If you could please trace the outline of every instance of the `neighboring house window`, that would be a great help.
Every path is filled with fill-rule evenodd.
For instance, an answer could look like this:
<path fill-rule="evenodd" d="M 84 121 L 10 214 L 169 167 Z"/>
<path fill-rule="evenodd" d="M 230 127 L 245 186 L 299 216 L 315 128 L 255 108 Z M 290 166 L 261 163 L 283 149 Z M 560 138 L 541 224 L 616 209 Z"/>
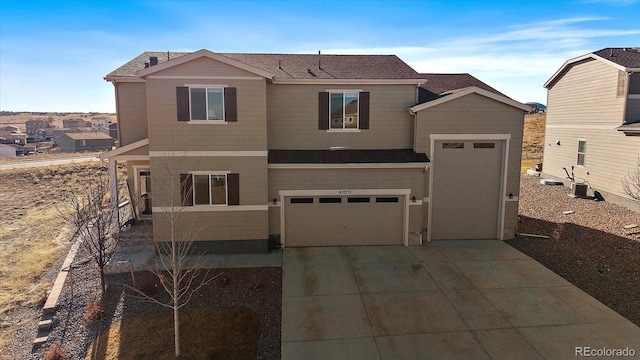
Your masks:
<path fill-rule="evenodd" d="M 239 174 L 235 173 L 221 174 L 217 173 L 205 174 L 198 173 L 196 174 L 180 174 L 180 183 L 182 202 L 182 206 L 205 205 L 239 205 Z"/>
<path fill-rule="evenodd" d="M 206 87 L 176 87 L 177 109 L 177 113 L 178 121 L 206 121 L 233 122 L 237 121 L 236 87 Z"/>
<path fill-rule="evenodd" d="M 586 145 L 586 140 L 580 140 L 579 139 L 578 144 L 577 164 L 578 165 L 584 166 L 585 165 Z"/>
<path fill-rule="evenodd" d="M 319 113 L 318 122 L 320 130 L 346 130 L 369 129 L 369 106 L 370 92 L 344 91 L 346 92 L 319 92 Z"/>

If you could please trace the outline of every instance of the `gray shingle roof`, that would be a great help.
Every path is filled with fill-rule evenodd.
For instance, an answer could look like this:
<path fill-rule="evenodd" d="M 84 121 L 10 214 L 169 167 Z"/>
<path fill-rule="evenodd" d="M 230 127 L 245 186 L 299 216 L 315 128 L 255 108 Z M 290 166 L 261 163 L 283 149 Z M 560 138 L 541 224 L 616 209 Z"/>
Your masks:
<path fill-rule="evenodd" d="M 268 72 L 274 74 L 276 78 L 287 79 L 419 79 L 418 73 L 395 55 L 356 55 L 278 54 L 224 53 L 218 54 Z M 145 52 L 107 75 L 107 77 L 127 77 L 136 76 L 136 72 L 144 68 L 145 62 L 149 62 L 149 56 L 158 56 L 158 63 L 167 62 L 167 52 Z M 170 52 L 168 58 L 173 59 L 190 53 L 180 52 Z"/>
<path fill-rule="evenodd" d="M 627 48 L 607 48 L 599 50 L 592 53 L 605 59 L 627 68 L 640 68 L 640 47 L 629 47 Z"/>
<path fill-rule="evenodd" d="M 427 79 L 426 83 L 421 85 L 419 91 L 419 99 L 418 103 L 422 103 L 440 98 L 443 93 L 466 88 L 473 86 L 492 92 L 499 95 L 507 97 L 507 96 L 471 75 L 467 73 L 453 74 L 444 74 L 422 73 L 418 75 L 422 79 Z"/>

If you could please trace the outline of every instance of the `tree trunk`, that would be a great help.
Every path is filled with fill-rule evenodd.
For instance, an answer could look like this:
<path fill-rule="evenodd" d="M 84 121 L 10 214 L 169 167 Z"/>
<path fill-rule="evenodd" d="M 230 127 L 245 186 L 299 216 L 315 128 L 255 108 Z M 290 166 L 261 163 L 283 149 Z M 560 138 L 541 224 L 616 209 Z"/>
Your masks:
<path fill-rule="evenodd" d="M 173 308 L 174 316 L 174 338 L 175 356 L 177 359 L 180 355 L 180 345 L 179 324 L 179 311 L 178 307 L 177 307 L 174 302 L 174 310 Z"/>
<path fill-rule="evenodd" d="M 104 269 L 105 268 L 101 267 L 99 269 L 100 274 L 100 278 L 101 294 L 102 299 L 104 299 L 106 295 L 106 291 L 105 278 Z"/>

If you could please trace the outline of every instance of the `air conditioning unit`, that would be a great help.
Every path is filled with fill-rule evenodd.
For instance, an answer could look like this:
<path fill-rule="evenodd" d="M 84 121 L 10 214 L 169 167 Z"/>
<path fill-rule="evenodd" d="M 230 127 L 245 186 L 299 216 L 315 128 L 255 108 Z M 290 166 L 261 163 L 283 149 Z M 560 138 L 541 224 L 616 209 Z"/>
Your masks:
<path fill-rule="evenodd" d="M 571 196 L 574 197 L 581 198 L 585 198 L 587 197 L 588 185 L 583 183 L 572 183 L 571 190 Z"/>

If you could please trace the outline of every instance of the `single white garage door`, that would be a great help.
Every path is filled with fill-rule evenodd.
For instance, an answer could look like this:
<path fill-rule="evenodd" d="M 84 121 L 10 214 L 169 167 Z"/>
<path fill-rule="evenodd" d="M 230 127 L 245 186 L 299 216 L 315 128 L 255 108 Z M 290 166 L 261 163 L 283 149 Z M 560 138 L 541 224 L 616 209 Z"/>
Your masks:
<path fill-rule="evenodd" d="M 397 195 L 381 196 L 365 196 L 307 196 L 285 197 L 284 201 L 285 210 L 284 225 L 285 237 L 284 242 L 286 247 L 315 246 L 374 245 L 403 245 L 404 203 L 406 197 Z"/>
<path fill-rule="evenodd" d="M 431 240 L 448 239 L 498 239 L 498 231 L 501 196 L 500 192 L 503 167 L 503 151 L 504 141 L 435 141 L 433 160 L 433 185 L 431 193 L 432 208 L 431 225 Z"/>

